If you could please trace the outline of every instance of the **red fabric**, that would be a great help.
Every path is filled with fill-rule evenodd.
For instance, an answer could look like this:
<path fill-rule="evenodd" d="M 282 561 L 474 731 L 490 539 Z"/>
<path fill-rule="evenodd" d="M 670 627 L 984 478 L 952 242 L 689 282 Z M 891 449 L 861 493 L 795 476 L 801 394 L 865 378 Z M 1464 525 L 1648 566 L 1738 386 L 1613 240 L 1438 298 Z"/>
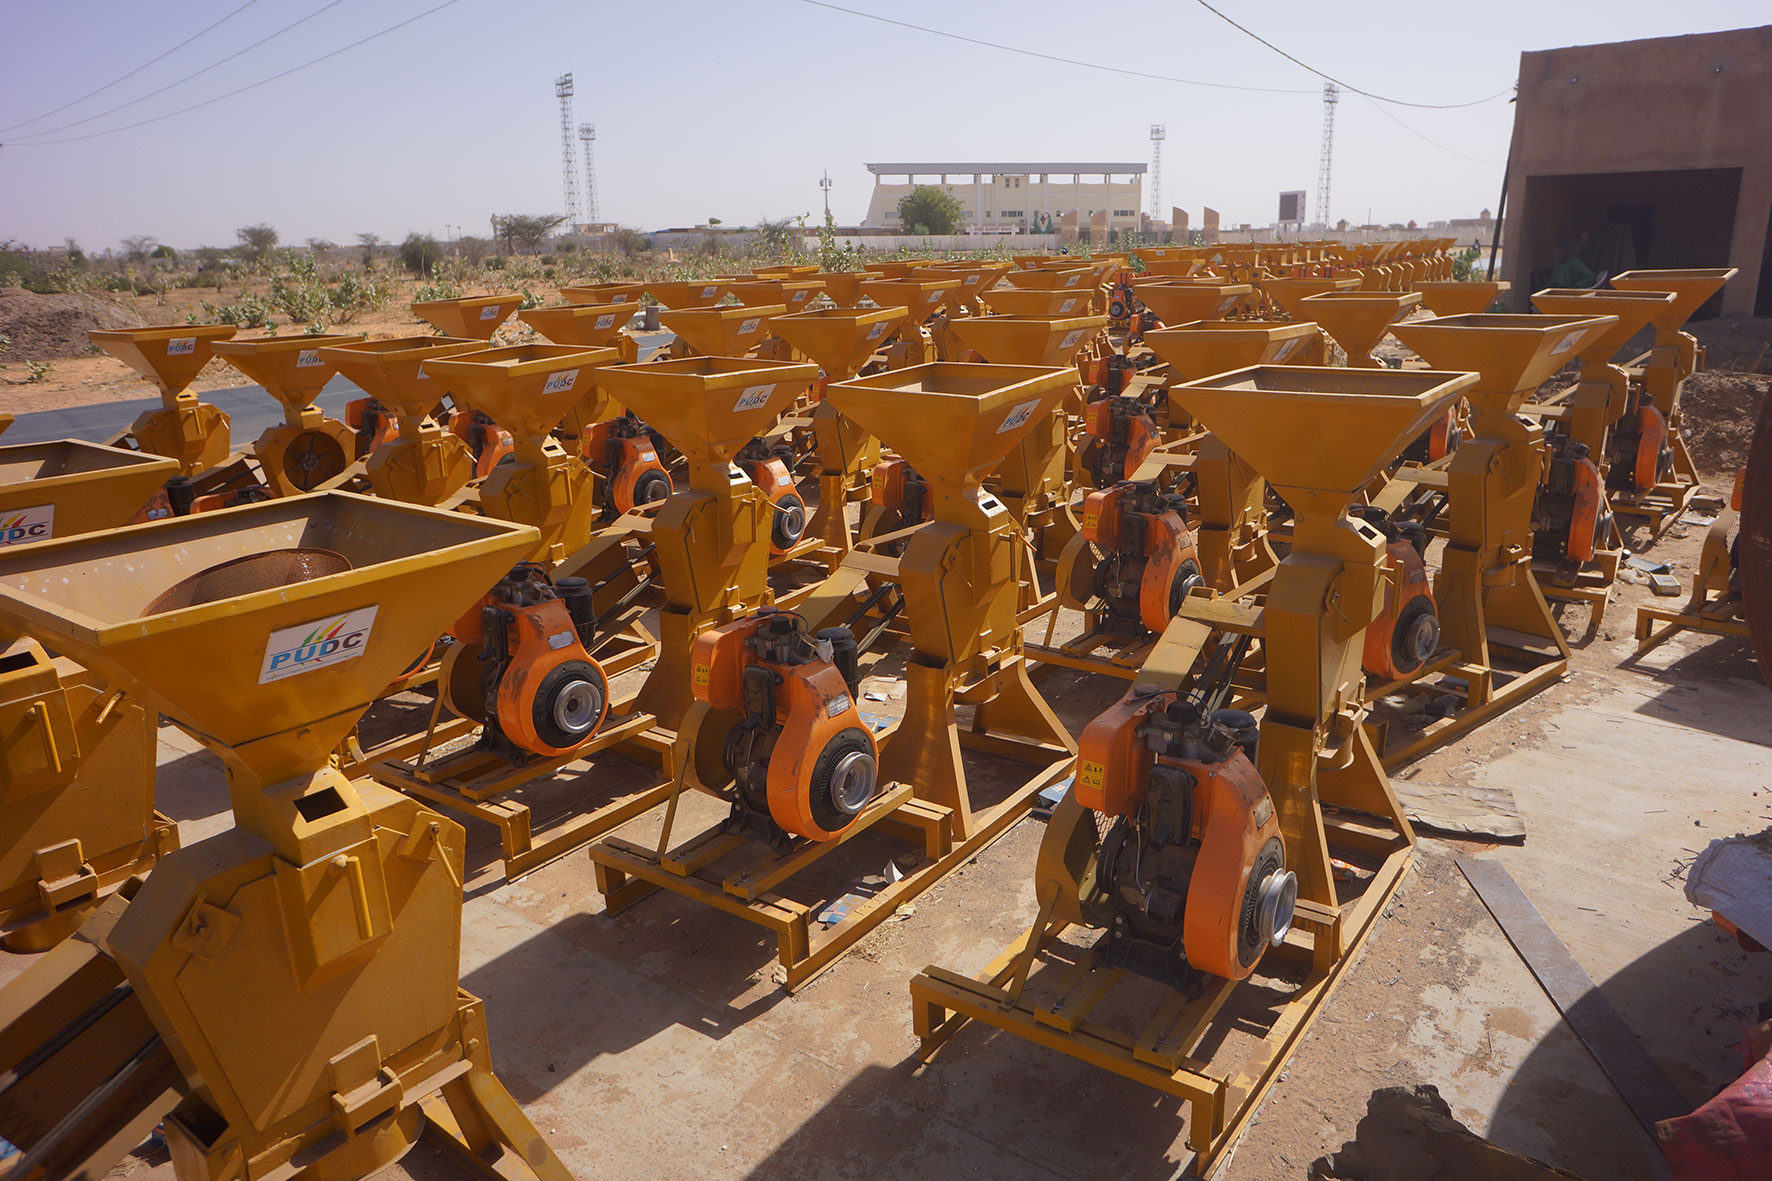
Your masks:
<path fill-rule="evenodd" d="M 1772 1176 L 1772 1062 L 1762 1058 L 1737 1080 L 1691 1114 L 1659 1122 L 1657 1130 L 1662 1150 L 1678 1181 L 1754 1181 Z"/>

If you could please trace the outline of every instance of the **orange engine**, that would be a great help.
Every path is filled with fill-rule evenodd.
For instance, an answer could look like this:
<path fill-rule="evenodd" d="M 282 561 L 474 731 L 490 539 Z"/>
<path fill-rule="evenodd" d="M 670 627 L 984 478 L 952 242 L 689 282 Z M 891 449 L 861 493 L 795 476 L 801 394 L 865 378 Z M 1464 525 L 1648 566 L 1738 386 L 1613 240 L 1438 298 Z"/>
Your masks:
<path fill-rule="evenodd" d="M 172 477 L 140 507 L 127 523 L 132 525 L 259 502 L 272 498 L 271 490 L 260 483 L 210 492 L 199 492 L 191 477 Z"/>
<path fill-rule="evenodd" d="M 894 457 L 875 466 L 870 478 L 870 499 L 873 504 L 897 514 L 900 527 L 931 520 L 933 512 L 932 500 L 926 483 L 905 460 Z"/>
<path fill-rule="evenodd" d="M 1258 729 L 1252 715 L 1236 709 L 1203 710 L 1197 700 L 1142 684 L 1087 726 L 1080 739 L 1075 793 L 1078 803 L 1111 819 L 1097 853 L 1094 895 L 1083 900 L 1085 919 L 1108 930 L 1099 950 L 1104 963 L 1149 976 L 1191 993 L 1197 991 L 1200 974 L 1240 980 L 1250 974 L 1267 948 L 1281 942 L 1289 930 L 1297 896 L 1296 877 L 1286 868 L 1285 849 L 1272 800 L 1253 762 Z"/>
<path fill-rule="evenodd" d="M 1387 571 L 1383 608 L 1366 630 L 1362 667 L 1367 674 L 1389 680 L 1412 676 L 1439 648 L 1440 628 L 1424 558 L 1428 534 L 1420 523 L 1394 521 L 1381 511 L 1370 510 L 1360 515 L 1386 536 L 1385 566 Z"/>
<path fill-rule="evenodd" d="M 1102 618 L 1097 621 L 1097 629 L 1136 635 L 1163 632 L 1192 587 L 1203 585 L 1194 539 L 1185 522 L 1186 504 L 1182 496 L 1163 494 L 1151 482 L 1123 481 L 1105 490 L 1091 493 L 1084 500 L 1082 538 L 1096 549 L 1092 589 L 1103 605 Z"/>
<path fill-rule="evenodd" d="M 603 478 L 605 511 L 617 515 L 631 511 L 637 507 L 662 501 L 671 495 L 673 486 L 649 427 L 629 411 L 617 419 L 591 425 L 581 439 L 581 455 Z"/>
<path fill-rule="evenodd" d="M 608 680 L 584 643 L 597 627 L 589 584 L 578 578 L 551 580 L 544 566 L 527 562 L 517 566 L 449 629 L 454 640 L 438 679 L 447 704 L 456 713 L 483 723 L 479 746 L 517 764 L 536 756 L 559 757 L 578 749 L 595 736 L 608 711 Z"/>
<path fill-rule="evenodd" d="M 1445 411 L 1432 425 L 1405 448 L 1399 457 L 1401 461 L 1423 464 L 1444 458 L 1456 450 L 1462 439 L 1462 430 L 1456 414 L 1456 406 L 1449 406 Z"/>
<path fill-rule="evenodd" d="M 798 493 L 790 469 L 793 459 L 791 450 L 784 455 L 781 449 L 771 449 L 755 438 L 739 451 L 734 461 L 761 490 L 774 508 L 770 531 L 770 553 L 778 556 L 793 548 L 804 537 L 808 519 L 805 502 Z"/>
<path fill-rule="evenodd" d="M 398 437 L 399 430 L 397 418 L 373 396 L 350 400 L 345 407 L 345 423 L 355 434 L 355 458 L 362 459 L 382 445 Z"/>
<path fill-rule="evenodd" d="M 1648 490 L 1667 479 L 1672 470 L 1673 454 L 1669 428 L 1666 419 L 1650 397 L 1641 391 L 1633 391 L 1627 408 L 1612 430 L 1609 446 L 1611 462 L 1608 472 L 1608 485 L 1615 490 L 1627 492 Z"/>
<path fill-rule="evenodd" d="M 1081 446 L 1080 461 L 1097 488 L 1105 488 L 1121 480 L 1130 479 L 1162 438 L 1148 406 L 1135 397 L 1109 396 L 1089 403 L 1084 421 L 1085 437 Z"/>
<path fill-rule="evenodd" d="M 819 841 L 834 839 L 852 825 L 877 792 L 877 747 L 856 706 L 859 672 L 857 645 L 848 628 L 829 628 L 811 636 L 798 614 L 769 610 L 707 632 L 696 640 L 692 656 L 693 695 L 713 709 L 739 714 L 724 742 L 723 762 L 732 779 L 730 830 L 752 832 L 779 846 L 797 836 Z"/>
<path fill-rule="evenodd" d="M 449 429 L 466 443 L 476 460 L 475 478 L 484 479 L 502 459 L 513 452 L 512 436 L 499 427 L 485 414 L 476 410 L 457 410 L 451 416 Z"/>
<path fill-rule="evenodd" d="M 1533 560 L 1559 566 L 1590 562 L 1605 545 L 1611 530 L 1610 508 L 1604 492 L 1602 474 L 1585 445 L 1557 431 L 1545 435 L 1545 472 L 1535 495 L 1533 525 Z"/>

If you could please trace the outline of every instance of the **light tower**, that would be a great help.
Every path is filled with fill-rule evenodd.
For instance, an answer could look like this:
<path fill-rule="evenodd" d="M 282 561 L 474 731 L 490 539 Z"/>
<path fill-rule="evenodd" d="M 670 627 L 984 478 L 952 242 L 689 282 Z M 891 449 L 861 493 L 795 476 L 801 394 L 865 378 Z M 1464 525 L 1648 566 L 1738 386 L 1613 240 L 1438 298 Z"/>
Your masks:
<path fill-rule="evenodd" d="M 575 231 L 580 220 L 577 169 L 573 138 L 572 99 L 574 92 L 573 75 L 569 72 L 556 79 L 555 87 L 560 106 L 561 119 L 564 208 L 569 233 Z"/>
<path fill-rule="evenodd" d="M 1333 135 L 1335 110 L 1339 95 L 1339 88 L 1333 83 L 1325 83 L 1323 90 L 1324 113 L 1316 199 L 1315 220 L 1324 228 L 1329 228 Z"/>
<path fill-rule="evenodd" d="M 826 170 L 820 180 L 819 185 L 823 193 L 825 218 L 830 221 L 830 213 L 829 194 L 833 183 Z"/>
<path fill-rule="evenodd" d="M 600 222 L 598 197 L 594 161 L 594 142 L 596 138 L 595 124 L 581 123 L 578 127 L 578 134 L 583 147 L 585 186 L 584 191 L 585 220 L 590 223 Z"/>
<path fill-rule="evenodd" d="M 1167 220 L 1162 206 L 1161 193 L 1161 161 L 1162 145 L 1166 138 L 1166 126 L 1161 124 L 1152 124 L 1149 132 L 1152 145 L 1151 182 L 1151 207 L 1153 217 Z"/>

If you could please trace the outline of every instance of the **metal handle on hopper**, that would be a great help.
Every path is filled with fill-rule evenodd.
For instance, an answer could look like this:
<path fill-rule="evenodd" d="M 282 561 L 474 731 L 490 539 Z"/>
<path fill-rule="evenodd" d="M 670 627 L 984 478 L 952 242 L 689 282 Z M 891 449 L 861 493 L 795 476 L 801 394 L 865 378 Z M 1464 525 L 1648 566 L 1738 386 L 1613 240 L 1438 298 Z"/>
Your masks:
<path fill-rule="evenodd" d="M 31 708 L 31 714 L 41 728 L 42 741 L 46 757 L 54 773 L 59 773 L 64 769 L 55 738 L 47 704 L 42 701 L 36 701 Z"/>

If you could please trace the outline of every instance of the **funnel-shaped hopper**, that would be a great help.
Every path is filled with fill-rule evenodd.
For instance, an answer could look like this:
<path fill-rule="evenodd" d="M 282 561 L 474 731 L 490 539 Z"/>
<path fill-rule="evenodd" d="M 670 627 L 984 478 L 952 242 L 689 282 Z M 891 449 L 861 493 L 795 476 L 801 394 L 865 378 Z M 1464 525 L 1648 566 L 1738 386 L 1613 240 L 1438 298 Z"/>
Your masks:
<path fill-rule="evenodd" d="M 1134 293 L 1165 325 L 1175 325 L 1203 320 L 1219 320 L 1233 312 L 1244 297 L 1254 290 L 1250 285 L 1203 282 L 1152 281 L 1135 284 Z"/>
<path fill-rule="evenodd" d="M 258 384 L 287 409 L 298 411 L 310 405 L 336 371 L 334 362 L 323 354 L 326 348 L 363 341 L 363 336 L 342 334 L 217 341 L 214 347 L 216 354 Z"/>
<path fill-rule="evenodd" d="M 1169 396 L 1268 481 L 1298 513 L 1341 514 L 1351 498 L 1476 380 L 1475 374 L 1292 366 L 1259 366 L 1170 387 Z"/>
<path fill-rule="evenodd" d="M 89 340 L 126 363 L 154 384 L 167 396 L 175 396 L 187 388 L 214 354 L 214 344 L 235 336 L 236 328 L 230 325 L 178 326 L 120 330 L 88 331 Z"/>
<path fill-rule="evenodd" d="M 483 341 L 444 337 L 407 337 L 383 340 L 365 340 L 324 348 L 321 355 L 343 376 L 393 410 L 397 417 L 419 419 L 430 413 L 449 390 L 423 369 L 424 362 L 484 350 Z"/>
<path fill-rule="evenodd" d="M 1317 325 L 1308 322 L 1202 321 L 1146 332 L 1144 339 L 1154 352 L 1170 366 L 1174 381 L 1195 381 L 1219 373 L 1262 365 L 1280 365 L 1305 352 L 1309 341 L 1317 336 Z"/>
<path fill-rule="evenodd" d="M 1681 327 L 1701 305 L 1738 273 L 1737 268 L 1712 268 L 1632 270 L 1613 276 L 1610 281 L 1614 289 L 1631 291 L 1669 291 L 1675 294 L 1674 304 L 1653 321 L 1659 330 L 1670 331 Z"/>
<path fill-rule="evenodd" d="M 341 492 L 277 500 L 22 548 L 0 556 L 0 618 L 38 638 L 217 745 L 233 749 L 264 785 L 317 769 L 367 706 L 466 608 L 535 544 L 534 530 L 471 515 L 431 510 Z M 158 597 L 193 576 L 238 559 L 248 560 L 209 579 L 193 605 L 154 612 Z M 286 550 L 330 551 L 334 573 L 292 582 Z"/>
<path fill-rule="evenodd" d="M 754 268 L 754 272 L 758 277 L 797 278 L 815 276 L 819 270 L 818 266 L 806 264 L 777 264 Z"/>
<path fill-rule="evenodd" d="M 897 279 L 891 278 L 868 280 L 860 285 L 861 293 L 880 307 L 903 307 L 907 309 L 909 323 L 914 326 L 923 324 L 944 301 L 948 292 L 959 287 L 960 279 L 917 277 Z"/>
<path fill-rule="evenodd" d="M 987 362 L 1003 365 L 1055 367 L 1074 364 L 1077 353 L 1109 325 L 1107 316 L 1049 317 L 992 316 L 954 319 L 949 326 L 962 342 L 978 352 Z"/>
<path fill-rule="evenodd" d="M 870 264 L 870 269 L 889 278 L 904 278 L 912 276 L 920 269 L 934 265 L 937 261 L 933 259 L 905 259 L 892 261 L 883 261 Z"/>
<path fill-rule="evenodd" d="M 780 362 L 703 355 L 660 363 L 616 365 L 598 371 L 597 382 L 606 392 L 658 430 L 694 465 L 723 468 L 743 445 L 765 429 L 817 375 L 817 366 L 810 363 Z"/>
<path fill-rule="evenodd" d="M 1436 369 L 1469 371 L 1478 375 L 1473 392 L 1519 394 L 1531 391 L 1574 358 L 1587 343 L 1614 326 L 1614 317 L 1601 315 L 1569 316 L 1502 314 L 1475 314 L 1422 320 L 1395 326 L 1393 331 L 1404 344 Z"/>
<path fill-rule="evenodd" d="M 697 280 L 693 281 L 653 281 L 645 284 L 645 291 L 664 307 L 674 309 L 712 306 L 720 301 L 726 290 L 725 280 Z"/>
<path fill-rule="evenodd" d="M 645 283 L 637 281 L 628 282 L 624 281 L 562 287 L 559 290 L 560 296 L 571 304 L 600 305 L 622 303 L 637 303 L 645 289 Z"/>
<path fill-rule="evenodd" d="M 1044 267 L 1011 271 L 1003 277 L 1015 287 L 1026 290 L 1088 289 L 1094 286 L 1095 268 L 1085 266 L 1081 267 L 1074 266 L 1067 268 Z"/>
<path fill-rule="evenodd" d="M 1019 316 L 1067 316 L 1088 314 L 1090 292 L 1073 289 L 1034 290 L 998 286 L 983 293 L 980 297 L 992 313 Z"/>
<path fill-rule="evenodd" d="M 503 323 L 521 306 L 522 297 L 518 295 L 491 295 L 430 301 L 415 302 L 409 305 L 412 312 L 450 337 L 489 341 Z"/>
<path fill-rule="evenodd" d="M 1577 288 L 1573 289 L 1549 288 L 1533 293 L 1532 304 L 1540 312 L 1551 315 L 1574 316 L 1610 315 L 1617 318 L 1617 324 L 1582 345 L 1582 352 L 1596 355 L 1603 360 L 1609 359 L 1634 336 L 1658 317 L 1670 311 L 1676 297 L 1672 291 L 1631 291 Z"/>
<path fill-rule="evenodd" d="M 463 354 L 426 362 L 425 368 L 461 400 L 488 415 L 517 440 L 539 441 L 552 430 L 574 403 L 591 391 L 598 381 L 592 370 L 613 363 L 618 357 L 615 349 L 586 349 L 574 346 L 530 344 Z"/>
<path fill-rule="evenodd" d="M 997 284 L 1004 274 L 1009 271 L 1011 263 L 1003 262 L 947 264 L 935 268 L 938 277 L 951 277 L 960 279 L 960 286 L 946 294 L 945 303 L 956 308 L 976 298 Z"/>
<path fill-rule="evenodd" d="M 1264 294 L 1280 306 L 1294 320 L 1312 320 L 1311 314 L 1301 307 L 1301 301 L 1308 297 L 1332 291 L 1346 291 L 1356 289 L 1361 281 L 1356 277 L 1298 277 L 1262 279 L 1259 285 Z"/>
<path fill-rule="evenodd" d="M 1299 301 L 1299 318 L 1314 319 L 1347 353 L 1350 364 L 1372 364 L 1370 353 L 1399 320 L 1422 299 L 1417 293 L 1355 290 L 1338 291 L 1309 296 Z"/>
<path fill-rule="evenodd" d="M 840 308 L 852 308 L 862 299 L 861 284 L 866 281 L 882 277 L 879 272 L 862 271 L 858 272 L 830 272 L 820 271 L 813 276 L 823 284 L 825 292 Z"/>
<path fill-rule="evenodd" d="M 760 307 L 784 305 L 787 312 L 804 311 L 823 289 L 823 284 L 815 279 L 778 277 L 726 282 L 726 290 L 744 305 Z"/>
<path fill-rule="evenodd" d="M 1511 283 L 1499 280 L 1476 280 L 1460 281 L 1445 280 L 1416 282 L 1412 289 L 1421 294 L 1423 306 L 1435 316 L 1448 316 L 1480 313 L 1488 309 L 1498 295 L 1510 289 Z"/>
<path fill-rule="evenodd" d="M 1142 274 L 1152 278 L 1186 278 L 1192 276 L 1202 268 L 1203 262 L 1199 259 L 1158 259 L 1144 260 Z"/>
<path fill-rule="evenodd" d="M 888 445 L 931 484 L 952 494 L 980 486 L 986 475 L 995 470 L 1031 427 L 1052 412 L 1065 391 L 1076 383 L 1075 369 L 1022 366 L 934 362 L 829 385 L 826 398 L 837 410 Z M 945 497 L 937 497 L 938 516 Z"/>
<path fill-rule="evenodd" d="M 0 549 L 123 526 L 167 480 L 181 473 L 178 462 L 148 453 L 73 440 L 0 446 Z"/>
<path fill-rule="evenodd" d="M 786 307 L 780 303 L 767 306 L 719 306 L 666 310 L 659 313 L 659 321 L 673 331 L 682 342 L 699 353 L 710 356 L 742 357 L 756 347 L 770 331 L 771 318 L 787 313 Z"/>
<path fill-rule="evenodd" d="M 15 420 L 15 416 L 10 413 L 0 413 L 0 434 L 2 434 L 12 425 Z"/>
<path fill-rule="evenodd" d="M 519 319 L 533 328 L 545 338 L 555 344 L 594 348 L 608 347 L 619 337 L 623 329 L 632 319 L 637 309 L 637 303 L 623 301 L 528 309 L 519 313 Z"/>
<path fill-rule="evenodd" d="M 905 308 L 893 307 L 874 309 L 828 309 L 775 317 L 770 323 L 770 331 L 816 363 L 831 380 L 842 380 L 855 374 L 908 315 Z"/>

